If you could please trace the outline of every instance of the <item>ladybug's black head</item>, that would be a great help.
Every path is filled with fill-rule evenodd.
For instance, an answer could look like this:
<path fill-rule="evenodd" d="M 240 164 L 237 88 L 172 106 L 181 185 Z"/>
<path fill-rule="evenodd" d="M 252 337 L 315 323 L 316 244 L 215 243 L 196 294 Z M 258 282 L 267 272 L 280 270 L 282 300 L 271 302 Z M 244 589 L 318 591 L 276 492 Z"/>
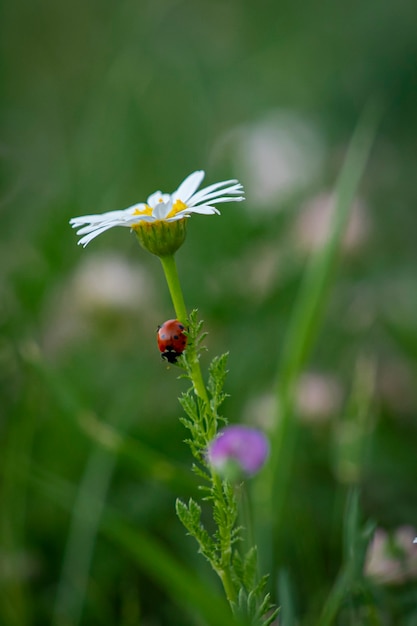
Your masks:
<path fill-rule="evenodd" d="M 162 358 L 168 361 L 169 363 L 174 364 L 178 361 L 177 360 L 180 355 L 172 346 L 167 346 L 163 353 L 161 354 Z"/>

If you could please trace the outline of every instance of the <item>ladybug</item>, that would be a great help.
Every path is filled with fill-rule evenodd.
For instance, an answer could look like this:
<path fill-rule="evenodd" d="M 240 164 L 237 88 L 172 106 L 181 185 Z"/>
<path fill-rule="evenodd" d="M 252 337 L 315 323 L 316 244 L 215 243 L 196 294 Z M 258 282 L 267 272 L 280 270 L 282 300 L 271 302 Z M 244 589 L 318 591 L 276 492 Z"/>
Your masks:
<path fill-rule="evenodd" d="M 181 322 L 175 319 L 164 322 L 161 326 L 158 326 L 157 337 L 158 347 L 161 353 L 162 358 L 166 359 L 170 363 L 176 363 L 179 356 L 182 354 L 186 347 L 187 341 L 187 337 L 184 333 L 185 327 Z"/>

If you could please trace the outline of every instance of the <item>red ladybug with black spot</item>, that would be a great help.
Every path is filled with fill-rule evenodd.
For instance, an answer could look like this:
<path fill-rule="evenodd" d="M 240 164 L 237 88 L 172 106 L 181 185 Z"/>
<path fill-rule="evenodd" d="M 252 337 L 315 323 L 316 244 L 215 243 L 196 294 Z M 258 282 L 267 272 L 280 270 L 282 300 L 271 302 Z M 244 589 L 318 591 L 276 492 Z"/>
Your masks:
<path fill-rule="evenodd" d="M 158 347 L 161 353 L 162 358 L 166 359 L 170 363 L 176 363 L 178 358 L 185 350 L 187 343 L 187 337 L 184 333 L 185 327 L 178 319 L 173 319 L 165 322 L 157 329 L 157 339 Z"/>

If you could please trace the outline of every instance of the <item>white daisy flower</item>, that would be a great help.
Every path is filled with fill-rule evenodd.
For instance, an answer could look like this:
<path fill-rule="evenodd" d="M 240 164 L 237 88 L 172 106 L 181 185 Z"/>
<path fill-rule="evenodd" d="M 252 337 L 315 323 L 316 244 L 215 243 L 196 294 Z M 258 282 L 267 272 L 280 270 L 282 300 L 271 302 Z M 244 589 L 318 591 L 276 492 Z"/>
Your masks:
<path fill-rule="evenodd" d="M 208 215 L 221 213 L 212 205 L 225 202 L 240 201 L 244 200 L 242 185 L 236 180 L 229 180 L 216 183 L 197 191 L 205 175 L 204 171 L 200 170 L 189 175 L 171 195 L 157 191 L 150 195 L 145 203 L 139 203 L 123 210 L 112 211 L 101 214 L 76 217 L 69 220 L 72 227 L 77 229 L 77 235 L 82 235 L 78 243 L 85 247 L 89 242 L 102 233 L 111 228 L 118 226 L 129 227 L 139 233 L 145 223 L 149 224 L 157 222 L 167 224 L 188 218 L 193 213 Z"/>

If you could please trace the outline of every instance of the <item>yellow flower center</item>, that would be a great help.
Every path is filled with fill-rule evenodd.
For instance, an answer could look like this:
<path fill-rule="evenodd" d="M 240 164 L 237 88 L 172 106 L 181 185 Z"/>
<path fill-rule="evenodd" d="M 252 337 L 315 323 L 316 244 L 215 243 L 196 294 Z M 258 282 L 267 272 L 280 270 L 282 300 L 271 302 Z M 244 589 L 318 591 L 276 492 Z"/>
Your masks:
<path fill-rule="evenodd" d="M 181 211 L 187 208 L 187 205 L 179 199 L 177 199 L 174 203 L 171 210 L 166 217 L 166 218 L 170 218 L 174 216 Z"/>
<path fill-rule="evenodd" d="M 152 208 L 147 205 L 146 205 L 145 209 L 139 210 L 141 209 L 135 209 L 133 213 L 135 215 L 146 215 L 151 216 L 152 214 Z"/>
<path fill-rule="evenodd" d="M 167 215 L 165 219 L 173 217 L 178 213 L 183 210 L 187 208 L 187 205 L 178 198 L 174 203 L 171 209 Z M 153 209 L 149 205 L 145 205 L 145 209 L 135 209 L 133 213 L 135 215 L 144 215 L 151 216 L 153 213 Z M 162 199 L 158 201 L 162 203 Z"/>

